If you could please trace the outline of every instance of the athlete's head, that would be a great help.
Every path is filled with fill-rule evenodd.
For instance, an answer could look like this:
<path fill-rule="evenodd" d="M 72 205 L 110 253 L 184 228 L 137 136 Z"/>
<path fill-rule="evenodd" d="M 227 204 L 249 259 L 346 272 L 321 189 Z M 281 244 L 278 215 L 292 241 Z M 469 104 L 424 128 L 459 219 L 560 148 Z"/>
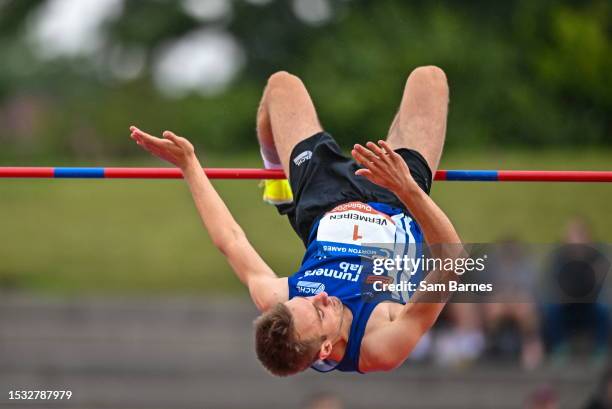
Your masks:
<path fill-rule="evenodd" d="M 343 305 L 337 297 L 329 297 L 324 291 L 312 297 L 296 297 L 284 303 L 280 303 L 264 313 L 255 322 L 255 330 L 256 352 L 259 359 L 266 368 L 272 373 L 279 376 L 285 376 L 297 373 L 306 369 L 314 362 L 319 359 L 325 359 L 330 355 L 334 342 L 338 339 L 343 320 Z"/>

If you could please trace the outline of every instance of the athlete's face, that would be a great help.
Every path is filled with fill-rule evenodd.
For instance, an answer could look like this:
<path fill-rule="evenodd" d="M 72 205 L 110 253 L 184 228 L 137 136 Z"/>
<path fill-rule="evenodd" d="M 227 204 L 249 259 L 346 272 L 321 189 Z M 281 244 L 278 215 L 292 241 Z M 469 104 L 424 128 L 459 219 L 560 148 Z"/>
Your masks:
<path fill-rule="evenodd" d="M 339 334 L 339 328 L 342 322 L 343 306 L 341 301 L 337 297 L 329 296 L 324 292 L 311 297 L 295 297 L 285 303 L 293 315 L 296 330 L 299 338 L 304 340 L 317 338 L 317 337 L 325 339 L 321 348 L 321 353 L 320 358 L 325 359 L 331 351 L 331 349 Z"/>

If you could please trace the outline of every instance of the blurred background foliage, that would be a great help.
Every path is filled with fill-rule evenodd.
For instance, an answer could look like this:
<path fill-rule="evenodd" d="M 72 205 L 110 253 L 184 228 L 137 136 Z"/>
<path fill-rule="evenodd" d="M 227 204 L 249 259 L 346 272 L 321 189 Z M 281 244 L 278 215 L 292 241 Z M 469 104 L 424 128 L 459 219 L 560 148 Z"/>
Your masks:
<path fill-rule="evenodd" d="M 434 64 L 444 67 L 452 87 L 448 148 L 610 146 L 612 109 L 612 3 L 604 0 L 578 1 L 543 1 L 515 0 L 506 2 L 355 0 L 268 1 L 262 0 L 141 1 L 102 0 L 115 8 L 96 23 L 98 37 L 80 48 L 52 50 L 53 30 L 40 29 L 44 15 L 60 7 L 61 0 L 5 0 L 0 3 L 0 115 L 1 158 L 25 164 L 49 157 L 66 157 L 82 159 L 114 158 L 141 154 L 125 141 L 127 125 L 136 123 L 155 132 L 170 128 L 193 139 L 196 143 L 211 151 L 255 150 L 254 114 L 266 77 L 276 70 L 288 70 L 302 77 L 312 93 L 323 123 L 344 144 L 384 136 L 400 99 L 403 83 L 410 70 L 419 65 Z M 171 72 L 180 77 L 181 70 L 197 63 L 197 43 L 212 40 L 232 50 L 218 55 L 226 64 L 206 63 L 199 83 L 173 85 Z M 171 52 L 182 43 L 196 44 L 193 52 L 184 44 L 184 53 Z"/>

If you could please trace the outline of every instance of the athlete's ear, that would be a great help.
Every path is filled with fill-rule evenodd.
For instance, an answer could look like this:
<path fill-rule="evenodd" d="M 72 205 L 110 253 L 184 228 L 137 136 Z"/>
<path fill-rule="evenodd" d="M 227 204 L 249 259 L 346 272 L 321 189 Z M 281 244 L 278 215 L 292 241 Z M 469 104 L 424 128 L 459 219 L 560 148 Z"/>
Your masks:
<path fill-rule="evenodd" d="M 332 342 L 328 340 L 326 340 L 322 343 L 319 355 L 319 359 L 323 360 L 325 359 L 331 354 L 333 346 Z"/>

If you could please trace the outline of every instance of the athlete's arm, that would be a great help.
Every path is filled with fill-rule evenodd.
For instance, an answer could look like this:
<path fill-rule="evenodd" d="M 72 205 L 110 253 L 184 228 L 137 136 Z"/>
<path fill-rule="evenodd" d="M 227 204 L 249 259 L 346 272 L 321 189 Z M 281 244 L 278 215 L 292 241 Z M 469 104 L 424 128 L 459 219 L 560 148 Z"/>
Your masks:
<path fill-rule="evenodd" d="M 443 258 L 455 258 L 463 255 L 460 239 L 448 217 L 418 185 L 411 176 L 409 169 L 402 157 L 391 149 L 385 141 L 379 141 L 380 146 L 370 142 L 366 145 L 369 149 L 357 144 L 352 153 L 356 160 L 365 167 L 355 172 L 392 191 L 406 206 L 421 228 L 430 249 L 434 252 L 433 256 Z M 366 347 L 363 370 L 387 370 L 396 367 L 406 359 L 423 334 L 427 332 L 435 322 L 450 296 L 447 292 L 439 294 L 416 291 L 399 315 L 392 321 L 380 327 L 364 340 Z M 428 283 L 445 283 L 458 277 L 451 271 L 433 271 L 427 277 Z"/>
<path fill-rule="evenodd" d="M 286 278 L 278 278 L 251 245 L 242 229 L 235 220 L 219 195 L 204 172 L 194 151 L 194 147 L 187 139 L 180 137 L 169 131 L 163 132 L 164 139 L 154 137 L 134 127 L 130 127 L 132 138 L 141 146 L 154 155 L 179 167 L 188 185 L 200 217 L 214 244 L 224 255 L 242 283 L 248 287 L 252 300 L 258 308 L 263 311 L 279 302 L 285 301 L 288 297 L 287 290 Z"/>

